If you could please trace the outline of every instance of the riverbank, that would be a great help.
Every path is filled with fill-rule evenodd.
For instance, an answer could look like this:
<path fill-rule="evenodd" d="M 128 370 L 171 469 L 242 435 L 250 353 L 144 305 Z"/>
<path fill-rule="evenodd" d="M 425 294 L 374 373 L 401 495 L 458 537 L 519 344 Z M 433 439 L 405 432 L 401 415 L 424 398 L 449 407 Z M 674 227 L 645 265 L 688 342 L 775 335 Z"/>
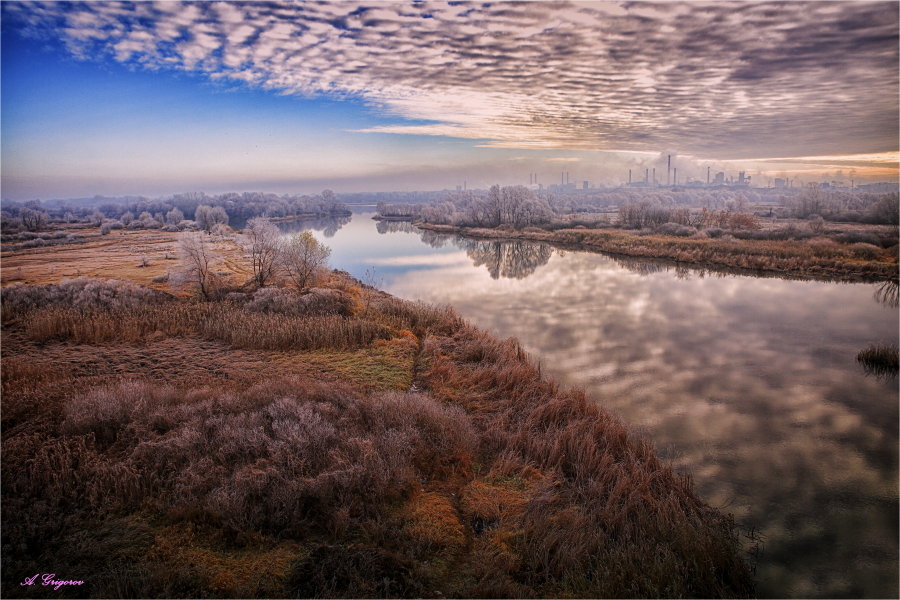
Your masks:
<path fill-rule="evenodd" d="M 316 213 L 301 213 L 279 217 L 267 217 L 271 222 L 278 223 L 287 223 L 315 219 L 348 217 L 352 215 L 352 212 L 348 210 L 338 211 Z"/>
<path fill-rule="evenodd" d="M 757 240 L 709 238 L 698 239 L 656 234 L 644 235 L 620 229 L 563 229 L 552 231 L 529 228 L 525 230 L 464 227 L 416 222 L 417 227 L 439 233 L 453 234 L 480 239 L 525 240 L 562 245 L 568 248 L 602 252 L 624 256 L 666 259 L 685 264 L 780 274 L 792 277 L 853 282 L 896 281 L 898 277 L 897 246 L 885 249 L 869 244 L 842 244 L 826 238 L 814 238 L 802 241 Z"/>
<path fill-rule="evenodd" d="M 6 543 L 18 550 L 3 554 L 3 591 L 6 596 L 245 597 L 609 597 L 742 596 L 751 593 L 751 580 L 732 521 L 698 500 L 689 481 L 660 462 L 651 446 L 576 390 L 562 390 L 540 373 L 515 340 L 498 340 L 467 324 L 450 309 L 401 301 L 334 271 L 320 289 L 302 296 L 285 291 L 230 295 L 228 301 L 196 302 L 125 282 L 78 280 L 63 284 L 6 288 L 3 295 L 3 523 Z M 62 579 L 85 581 L 81 587 L 55 591 L 20 586 L 21 580 L 49 567 Z"/>

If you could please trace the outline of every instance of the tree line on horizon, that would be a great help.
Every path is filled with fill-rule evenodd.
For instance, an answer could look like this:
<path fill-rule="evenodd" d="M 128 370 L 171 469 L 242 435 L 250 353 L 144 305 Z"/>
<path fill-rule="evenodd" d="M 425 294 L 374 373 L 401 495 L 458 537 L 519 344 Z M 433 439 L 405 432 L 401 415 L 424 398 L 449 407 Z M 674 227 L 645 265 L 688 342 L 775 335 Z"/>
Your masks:
<path fill-rule="evenodd" d="M 261 216 L 273 218 L 301 215 L 318 216 L 349 215 L 347 207 L 332 190 L 325 190 L 319 195 L 279 195 L 259 192 L 229 193 L 217 195 L 208 195 L 202 192 L 188 192 L 161 199 L 136 198 L 130 197 L 118 199 L 98 198 L 96 203 L 78 205 L 64 201 L 52 204 L 34 200 L 24 202 L 4 201 L 0 214 L 0 228 L 4 233 L 23 232 L 40 232 L 51 223 L 82 223 L 103 227 L 106 223 L 106 231 L 123 228 L 184 230 L 196 227 L 207 231 L 217 224 L 242 223 L 252 218 Z"/>
<path fill-rule="evenodd" d="M 771 217 L 898 225 L 898 192 L 879 193 L 813 188 L 786 190 L 631 189 L 594 190 L 584 194 L 560 194 L 531 189 L 523 185 L 507 186 L 494 185 L 488 191 L 478 190 L 448 192 L 440 199 L 426 203 L 378 202 L 378 214 L 387 218 L 402 218 L 429 223 L 471 227 L 510 227 L 518 229 L 534 225 L 545 228 L 617 224 L 634 229 L 670 223 L 695 227 L 704 223 L 687 222 L 699 219 L 712 227 L 710 215 L 748 215 L 732 223 L 726 218 L 715 226 L 754 230 L 751 217 Z"/>

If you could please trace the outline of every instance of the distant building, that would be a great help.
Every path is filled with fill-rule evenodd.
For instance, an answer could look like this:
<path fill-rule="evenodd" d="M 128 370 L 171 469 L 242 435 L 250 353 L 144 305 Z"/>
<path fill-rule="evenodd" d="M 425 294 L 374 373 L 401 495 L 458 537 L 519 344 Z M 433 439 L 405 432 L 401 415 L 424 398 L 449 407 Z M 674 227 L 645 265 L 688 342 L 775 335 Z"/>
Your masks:
<path fill-rule="evenodd" d="M 777 188 L 782 188 L 786 187 L 786 180 L 782 178 L 776 178 L 774 181 L 774 187 Z"/>
<path fill-rule="evenodd" d="M 725 183 L 725 173 L 723 172 L 717 172 L 714 179 L 713 184 L 716 185 L 724 185 Z"/>
<path fill-rule="evenodd" d="M 589 189 L 589 182 L 587 181 L 583 181 L 582 188 L 585 191 Z"/>

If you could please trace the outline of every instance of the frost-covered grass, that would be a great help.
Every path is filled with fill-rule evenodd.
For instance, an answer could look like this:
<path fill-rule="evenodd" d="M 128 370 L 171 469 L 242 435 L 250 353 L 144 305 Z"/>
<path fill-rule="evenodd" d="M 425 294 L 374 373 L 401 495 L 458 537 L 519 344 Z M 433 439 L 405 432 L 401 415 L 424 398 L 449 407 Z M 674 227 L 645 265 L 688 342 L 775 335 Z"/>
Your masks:
<path fill-rule="evenodd" d="M 49 561 L 58 575 L 86 581 L 76 594 L 91 597 L 607 597 L 746 596 L 753 588 L 733 522 L 704 504 L 693 494 L 690 481 L 660 462 L 652 447 L 578 391 L 564 390 L 543 377 L 515 340 L 498 340 L 464 323 L 451 309 L 401 301 L 333 273 L 329 287 L 303 295 L 279 290 L 240 294 L 211 303 L 178 298 L 122 282 L 78 280 L 55 285 L 4 291 L 2 501 L 4 540 L 15 552 L 3 552 L 3 593 L 10 597 L 52 591 L 22 589 L 19 574 L 37 572 Z"/>

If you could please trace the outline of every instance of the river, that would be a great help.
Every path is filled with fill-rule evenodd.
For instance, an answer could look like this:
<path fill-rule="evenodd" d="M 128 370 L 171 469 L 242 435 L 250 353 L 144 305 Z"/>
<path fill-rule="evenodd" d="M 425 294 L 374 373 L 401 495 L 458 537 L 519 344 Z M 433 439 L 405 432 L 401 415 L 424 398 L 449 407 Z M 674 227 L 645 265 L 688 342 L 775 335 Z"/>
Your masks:
<path fill-rule="evenodd" d="M 663 458 L 693 477 L 698 494 L 711 505 L 732 514 L 747 534 L 746 548 L 759 548 L 754 558 L 759 597 L 898 597 L 898 391 L 896 378 L 868 375 L 854 358 L 859 351 L 874 343 L 896 343 L 898 334 L 897 289 L 870 284 L 843 284 L 713 272 L 656 261 L 616 258 L 594 252 L 566 251 L 530 242 L 474 241 L 417 230 L 406 223 L 377 223 L 372 207 L 355 207 L 352 218 L 312 223 L 314 235 L 332 249 L 330 264 L 402 298 L 452 305 L 465 318 L 500 337 L 516 337 L 547 373 L 565 385 L 581 387 L 603 407 L 652 440 Z"/>

